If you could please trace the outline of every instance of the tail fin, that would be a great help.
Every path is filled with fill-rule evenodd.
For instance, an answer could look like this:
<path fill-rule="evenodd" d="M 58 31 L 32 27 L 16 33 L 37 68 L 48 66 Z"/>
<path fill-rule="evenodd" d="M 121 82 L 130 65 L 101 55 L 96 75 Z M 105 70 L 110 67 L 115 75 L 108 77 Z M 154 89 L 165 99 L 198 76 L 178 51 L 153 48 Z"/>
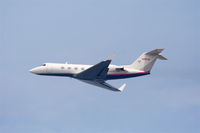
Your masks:
<path fill-rule="evenodd" d="M 154 64 L 157 59 L 163 60 L 167 60 L 166 58 L 159 54 L 165 49 L 155 49 L 155 50 L 145 53 L 144 53 L 134 62 L 130 65 L 126 66 L 129 68 L 134 69 L 141 71 L 151 71 L 152 68 Z"/>

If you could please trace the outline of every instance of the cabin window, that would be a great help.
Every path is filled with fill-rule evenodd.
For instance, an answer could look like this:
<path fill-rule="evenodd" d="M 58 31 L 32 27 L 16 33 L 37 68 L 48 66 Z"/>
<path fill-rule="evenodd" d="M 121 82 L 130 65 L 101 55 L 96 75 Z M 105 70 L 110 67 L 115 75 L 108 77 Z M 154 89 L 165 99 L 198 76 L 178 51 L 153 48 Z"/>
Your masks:
<path fill-rule="evenodd" d="M 42 66 L 46 66 L 46 64 L 42 64 Z"/>
<path fill-rule="evenodd" d="M 84 68 L 81 68 L 81 70 L 84 70 Z"/>
<path fill-rule="evenodd" d="M 68 69 L 71 69 L 71 67 L 68 67 Z"/>
<path fill-rule="evenodd" d="M 64 69 L 63 65 L 61 68 L 62 69 Z"/>
<path fill-rule="evenodd" d="M 77 70 L 79 68 L 76 67 L 73 69 Z"/>

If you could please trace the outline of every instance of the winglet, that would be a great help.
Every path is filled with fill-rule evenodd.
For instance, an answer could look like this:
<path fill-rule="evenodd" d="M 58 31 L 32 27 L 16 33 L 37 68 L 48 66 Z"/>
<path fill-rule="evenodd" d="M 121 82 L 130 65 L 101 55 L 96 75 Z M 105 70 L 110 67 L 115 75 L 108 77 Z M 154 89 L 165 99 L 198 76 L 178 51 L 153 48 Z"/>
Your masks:
<path fill-rule="evenodd" d="M 119 88 L 117 89 L 122 92 L 125 88 L 126 86 L 126 84 L 124 84 Z"/>
<path fill-rule="evenodd" d="M 115 56 L 115 54 L 113 54 L 106 59 L 108 60 L 112 60 Z"/>

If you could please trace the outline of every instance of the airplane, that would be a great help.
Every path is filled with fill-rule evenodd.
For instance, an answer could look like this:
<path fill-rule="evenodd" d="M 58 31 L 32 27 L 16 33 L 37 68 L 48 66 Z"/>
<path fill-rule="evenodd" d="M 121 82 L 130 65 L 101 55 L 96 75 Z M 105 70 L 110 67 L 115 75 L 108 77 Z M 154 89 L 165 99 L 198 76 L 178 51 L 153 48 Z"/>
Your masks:
<path fill-rule="evenodd" d="M 149 75 L 154 64 L 157 59 L 164 60 L 168 60 L 160 54 L 164 49 L 156 49 L 149 52 L 144 53 L 130 65 L 121 65 L 119 66 L 115 65 L 111 65 L 112 58 L 109 58 L 94 65 L 71 64 L 51 63 L 45 63 L 41 66 L 33 68 L 34 69 L 28 70 L 32 73 L 39 75 L 52 76 L 56 76 L 69 77 L 80 80 L 80 81 L 100 87 L 106 89 L 113 91 L 119 91 L 119 92 L 123 91 L 126 85 L 127 84 L 124 84 L 120 87 L 118 88 L 114 87 L 106 82 L 107 80 L 111 80 L 129 78 L 147 75 Z"/>

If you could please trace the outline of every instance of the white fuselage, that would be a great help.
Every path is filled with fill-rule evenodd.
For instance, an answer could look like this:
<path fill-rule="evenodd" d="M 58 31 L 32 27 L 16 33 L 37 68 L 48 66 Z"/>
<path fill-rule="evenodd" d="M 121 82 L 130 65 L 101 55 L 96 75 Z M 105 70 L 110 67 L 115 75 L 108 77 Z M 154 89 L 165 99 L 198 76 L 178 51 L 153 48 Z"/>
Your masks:
<path fill-rule="evenodd" d="M 56 76 L 74 77 L 74 75 L 78 74 L 86 70 L 91 67 L 93 66 L 91 65 L 73 64 L 68 64 L 50 63 L 46 63 L 41 66 L 34 68 L 30 70 L 31 72 L 39 75 Z M 109 65 L 109 70 L 105 79 L 105 80 L 118 79 L 134 77 L 145 75 L 146 75 L 150 73 L 149 71 L 145 72 L 146 71 L 140 71 L 128 68 L 125 67 L 127 66 L 123 66 Z"/>

